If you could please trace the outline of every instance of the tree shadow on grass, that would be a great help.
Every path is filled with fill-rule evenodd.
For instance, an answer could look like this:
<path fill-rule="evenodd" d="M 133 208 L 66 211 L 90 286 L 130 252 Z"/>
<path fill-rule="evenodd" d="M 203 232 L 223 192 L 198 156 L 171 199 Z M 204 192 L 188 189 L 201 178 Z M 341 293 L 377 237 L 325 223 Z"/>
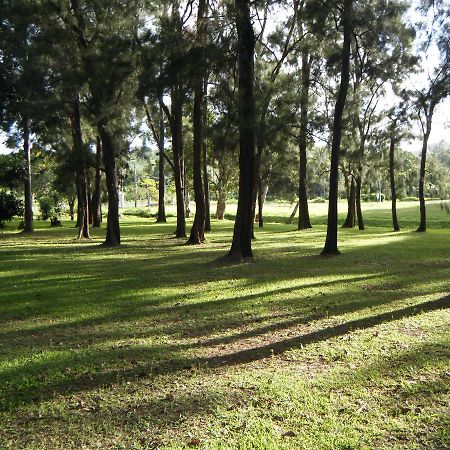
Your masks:
<path fill-rule="evenodd" d="M 178 371 L 195 367 L 204 368 L 215 368 L 249 363 L 278 355 L 292 349 L 306 346 L 310 344 L 325 341 L 331 338 L 344 335 L 356 329 L 367 329 L 380 324 L 418 315 L 422 313 L 450 307 L 450 295 L 439 299 L 400 309 L 347 322 L 336 326 L 328 327 L 299 336 L 272 342 L 266 345 L 249 348 L 235 352 L 208 357 L 186 357 L 179 345 L 171 346 L 157 345 L 151 348 L 126 346 L 125 348 L 102 350 L 93 349 L 81 354 L 69 350 L 63 354 L 53 352 L 47 357 L 38 362 L 30 361 L 2 372 L 3 394 L 0 410 L 9 411 L 20 405 L 32 402 L 41 402 L 51 398 L 56 394 L 64 394 L 91 390 L 116 383 L 121 380 L 135 380 L 141 378 L 173 373 Z M 124 367 L 104 369 L 104 362 L 117 365 L 120 359 L 124 360 Z M 83 373 L 77 373 L 77 368 L 84 367 L 93 361 L 97 362 Z M 23 385 L 17 386 L 17 379 L 26 374 Z M 51 381 L 51 374 L 55 374 L 55 380 Z M 171 356 L 170 360 L 165 359 L 167 354 Z M 129 369 L 130 364 L 135 367 Z M 75 372 L 75 376 L 70 375 Z"/>

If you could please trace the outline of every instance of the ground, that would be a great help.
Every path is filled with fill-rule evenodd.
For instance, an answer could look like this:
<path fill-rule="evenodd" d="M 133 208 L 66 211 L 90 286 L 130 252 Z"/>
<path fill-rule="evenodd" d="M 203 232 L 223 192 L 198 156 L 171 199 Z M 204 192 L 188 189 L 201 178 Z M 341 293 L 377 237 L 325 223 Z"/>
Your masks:
<path fill-rule="evenodd" d="M 123 247 L 116 249 L 100 247 L 105 229 L 94 231 L 92 242 L 76 242 L 73 224 L 63 220 L 64 227 L 53 229 L 41 222 L 33 236 L 18 234 L 13 221 L 0 235 L 0 448 L 65 449 L 77 448 L 146 449 L 155 448 L 264 449 L 449 449 L 450 331 L 450 216 L 435 203 L 428 206 L 429 230 L 425 233 L 413 233 L 418 221 L 418 206 L 414 203 L 399 204 L 400 233 L 390 231 L 389 204 L 364 204 L 367 231 L 339 230 L 341 256 L 330 258 L 318 257 L 324 241 L 326 204 L 311 204 L 314 229 L 301 232 L 282 222 L 289 213 L 289 205 L 269 204 L 264 230 L 256 232 L 254 264 L 224 266 L 215 261 L 229 249 L 233 222 L 213 222 L 213 230 L 204 246 L 187 246 L 172 237 L 174 218 L 162 226 L 150 218 L 122 215 Z"/>

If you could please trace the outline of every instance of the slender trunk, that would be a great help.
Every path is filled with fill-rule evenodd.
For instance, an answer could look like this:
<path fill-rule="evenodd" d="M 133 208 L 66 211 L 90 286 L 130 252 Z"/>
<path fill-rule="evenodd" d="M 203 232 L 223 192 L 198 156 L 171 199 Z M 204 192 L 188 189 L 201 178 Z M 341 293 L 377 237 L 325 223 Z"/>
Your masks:
<path fill-rule="evenodd" d="M 194 197 L 196 206 L 196 210 L 193 224 L 187 244 L 200 244 L 204 242 L 206 208 L 202 176 L 202 164 L 203 130 L 203 119 L 204 115 L 203 111 L 204 105 L 203 101 L 204 95 L 204 71 L 200 70 L 198 77 L 195 81 L 194 92 L 193 119 L 193 175 Z M 206 0 L 199 0 L 198 8 L 197 29 L 197 39 L 199 44 L 202 45 L 204 40 L 205 16 L 206 10 Z"/>
<path fill-rule="evenodd" d="M 100 136 L 97 136 L 96 147 L 96 163 L 94 185 L 94 189 L 92 201 L 92 212 L 93 216 L 92 227 L 100 227 L 102 219 L 101 214 L 101 169 L 101 164 L 102 154 L 101 141 Z"/>
<path fill-rule="evenodd" d="M 302 87 L 300 103 L 301 112 L 300 121 L 299 148 L 299 211 L 298 230 L 312 228 L 309 215 L 306 181 L 307 173 L 307 149 L 308 115 L 309 98 L 310 76 L 310 64 L 307 50 L 303 50 L 302 55 Z"/>
<path fill-rule="evenodd" d="M 395 150 L 395 143 L 396 145 L 395 139 L 393 135 L 390 136 L 389 163 L 389 173 L 391 193 L 391 199 L 392 219 L 393 227 L 394 231 L 401 231 L 398 223 L 396 203 L 397 202 L 397 198 L 395 180 L 395 170 L 394 166 Z"/>
<path fill-rule="evenodd" d="M 159 119 L 159 143 L 158 182 L 158 209 L 157 218 L 156 222 L 161 223 L 161 222 L 165 223 L 167 221 L 166 217 L 165 206 L 165 164 L 164 160 L 165 144 L 165 128 L 163 110 L 161 104 L 162 98 L 160 102 Z"/>
<path fill-rule="evenodd" d="M 30 138 L 30 127 L 28 118 L 25 118 L 23 122 L 23 139 L 24 161 L 25 170 L 24 177 L 24 230 L 22 231 L 29 233 L 33 232 L 33 214 L 32 203 L 33 199 L 32 196 L 31 173 L 31 161 Z"/>
<path fill-rule="evenodd" d="M 428 143 L 429 138 L 431 130 L 432 110 L 431 110 L 428 115 L 426 123 L 426 129 L 423 138 L 421 157 L 420 171 L 419 176 L 419 192 L 420 214 L 420 223 L 417 232 L 425 232 L 427 227 L 426 224 L 426 210 L 424 192 L 424 188 L 426 167 L 426 163 Z"/>
<path fill-rule="evenodd" d="M 348 199 L 347 197 L 348 205 L 348 209 L 346 219 L 343 225 L 342 224 L 342 228 L 353 228 L 355 225 L 355 197 L 356 185 L 354 177 L 351 175 L 349 176 L 350 182 L 349 181 Z"/>
<path fill-rule="evenodd" d="M 92 208 L 93 196 L 90 189 L 89 188 L 90 183 L 88 181 L 88 190 L 87 188 L 88 194 L 88 209 L 89 215 L 88 222 L 89 220 L 89 225 L 92 226 L 93 222 L 93 215 Z"/>
<path fill-rule="evenodd" d="M 261 180 L 261 181 L 258 185 L 258 213 L 256 218 L 254 220 L 259 222 L 259 227 L 263 228 L 263 219 L 262 221 L 263 213 L 263 209 L 267 195 L 269 187 L 268 183 L 263 180 Z"/>
<path fill-rule="evenodd" d="M 344 32 L 344 40 L 341 59 L 342 63 L 339 92 L 336 102 L 334 116 L 332 145 L 331 150 L 331 165 L 330 170 L 329 193 L 328 219 L 326 240 L 322 255 L 334 255 L 339 254 L 337 243 L 338 205 L 338 176 L 340 153 L 340 147 L 342 132 L 342 119 L 345 106 L 349 83 L 350 65 L 350 48 L 352 32 L 352 12 L 353 0 L 344 0 L 344 7 L 342 17 Z"/>
<path fill-rule="evenodd" d="M 73 145 L 76 156 L 76 173 L 78 200 L 78 217 L 77 221 L 78 227 L 78 239 L 87 238 L 85 239 L 90 239 L 89 230 L 89 212 L 86 161 L 82 135 L 79 99 L 77 96 L 72 105 L 72 109 L 70 117 Z"/>
<path fill-rule="evenodd" d="M 358 223 L 358 227 L 361 231 L 365 229 L 363 217 L 362 213 L 361 198 L 361 192 L 362 184 L 361 173 L 362 169 L 360 166 L 359 171 L 359 172 L 356 177 L 356 192 L 355 192 L 356 210 Z"/>
<path fill-rule="evenodd" d="M 255 165 L 255 111 L 254 88 L 254 34 L 251 22 L 249 0 L 235 0 L 238 41 L 239 94 L 238 112 L 239 116 L 239 141 L 240 145 L 239 166 L 240 170 L 239 179 L 239 190 L 238 205 L 231 248 L 226 259 L 242 261 L 253 258 L 251 243 L 252 239 L 252 230 L 254 211 Z"/>
<path fill-rule="evenodd" d="M 294 218 L 298 210 L 299 206 L 299 202 L 297 200 L 297 202 L 294 207 L 294 208 L 286 222 L 286 224 L 292 224 Z"/>
<path fill-rule="evenodd" d="M 120 235 L 119 212 L 119 185 L 116 167 L 116 154 L 114 141 L 108 128 L 107 123 L 101 123 L 99 126 L 99 130 L 102 143 L 102 152 L 108 196 L 108 206 L 107 229 L 104 245 L 111 246 L 119 246 L 121 241 Z"/>
<path fill-rule="evenodd" d="M 258 188 L 257 190 L 258 194 L 257 198 L 258 202 L 258 211 L 257 216 L 258 226 L 259 228 L 263 228 L 264 222 L 263 224 L 263 219 L 264 189 L 264 182 L 261 177 L 258 176 Z"/>
<path fill-rule="evenodd" d="M 205 201 L 205 227 L 204 232 L 211 232 L 211 220 L 210 201 L 209 182 L 208 178 L 207 161 L 207 142 L 204 136 L 202 147 L 202 160 L 203 182 L 204 186 L 203 186 Z M 205 126 L 207 122 L 207 87 L 208 83 L 205 77 L 204 86 L 204 93 L 203 122 Z"/>
<path fill-rule="evenodd" d="M 172 136 L 173 160 L 176 196 L 177 224 L 175 235 L 179 238 L 186 237 L 186 226 L 185 222 L 186 212 L 185 189 L 184 174 L 183 136 L 182 119 L 182 101 L 179 83 L 172 88 L 172 115 L 173 119 Z"/>
<path fill-rule="evenodd" d="M 71 222 L 72 221 L 74 221 L 74 212 L 75 198 L 74 196 L 70 196 L 68 199 L 69 213 Z"/>

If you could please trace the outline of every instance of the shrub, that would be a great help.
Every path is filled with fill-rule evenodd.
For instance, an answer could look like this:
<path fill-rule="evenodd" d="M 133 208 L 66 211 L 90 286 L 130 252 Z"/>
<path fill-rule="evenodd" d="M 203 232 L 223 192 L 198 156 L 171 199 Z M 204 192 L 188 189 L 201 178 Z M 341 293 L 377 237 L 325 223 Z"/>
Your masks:
<path fill-rule="evenodd" d="M 50 219 L 54 220 L 59 218 L 62 212 L 63 206 L 62 201 L 60 197 L 57 193 L 53 193 L 39 198 L 38 201 L 42 220 L 46 220 Z"/>
<path fill-rule="evenodd" d="M 318 197 L 313 199 L 309 202 L 312 203 L 326 203 L 326 200 L 320 197 Z"/>
<path fill-rule="evenodd" d="M 4 190 L 0 190 L 0 228 L 3 228 L 4 222 L 9 221 L 15 216 L 19 216 L 23 215 L 23 206 L 22 202 L 15 197 L 13 193 Z"/>

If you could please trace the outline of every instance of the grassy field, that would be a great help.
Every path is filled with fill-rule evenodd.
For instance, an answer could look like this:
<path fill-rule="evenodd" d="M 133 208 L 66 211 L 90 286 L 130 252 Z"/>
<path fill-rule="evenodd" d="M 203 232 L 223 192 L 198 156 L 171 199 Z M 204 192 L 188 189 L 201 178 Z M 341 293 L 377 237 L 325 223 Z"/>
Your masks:
<path fill-rule="evenodd" d="M 302 232 L 282 222 L 290 211 L 290 205 L 268 205 L 266 224 L 254 243 L 255 263 L 222 267 L 214 261 L 229 249 L 233 221 L 214 222 L 206 245 L 192 248 L 173 238 L 174 220 L 161 226 L 146 218 L 122 216 L 123 246 L 117 249 L 100 247 L 105 230 L 93 230 L 92 242 L 75 242 L 73 225 L 67 221 L 62 228 L 50 229 L 48 223 L 37 222 L 34 236 L 20 235 L 12 222 L 0 235 L 0 448 L 65 449 L 149 449 L 153 448 L 266 449 L 442 449 L 450 447 L 449 393 L 450 389 L 450 216 L 435 203 L 428 206 L 429 232 L 413 233 L 419 219 L 416 203 L 399 204 L 400 233 L 391 233 L 389 204 L 364 204 L 367 231 L 339 230 L 341 256 L 330 259 L 317 256 L 324 244 L 326 204 L 311 204 L 314 229 Z"/>

